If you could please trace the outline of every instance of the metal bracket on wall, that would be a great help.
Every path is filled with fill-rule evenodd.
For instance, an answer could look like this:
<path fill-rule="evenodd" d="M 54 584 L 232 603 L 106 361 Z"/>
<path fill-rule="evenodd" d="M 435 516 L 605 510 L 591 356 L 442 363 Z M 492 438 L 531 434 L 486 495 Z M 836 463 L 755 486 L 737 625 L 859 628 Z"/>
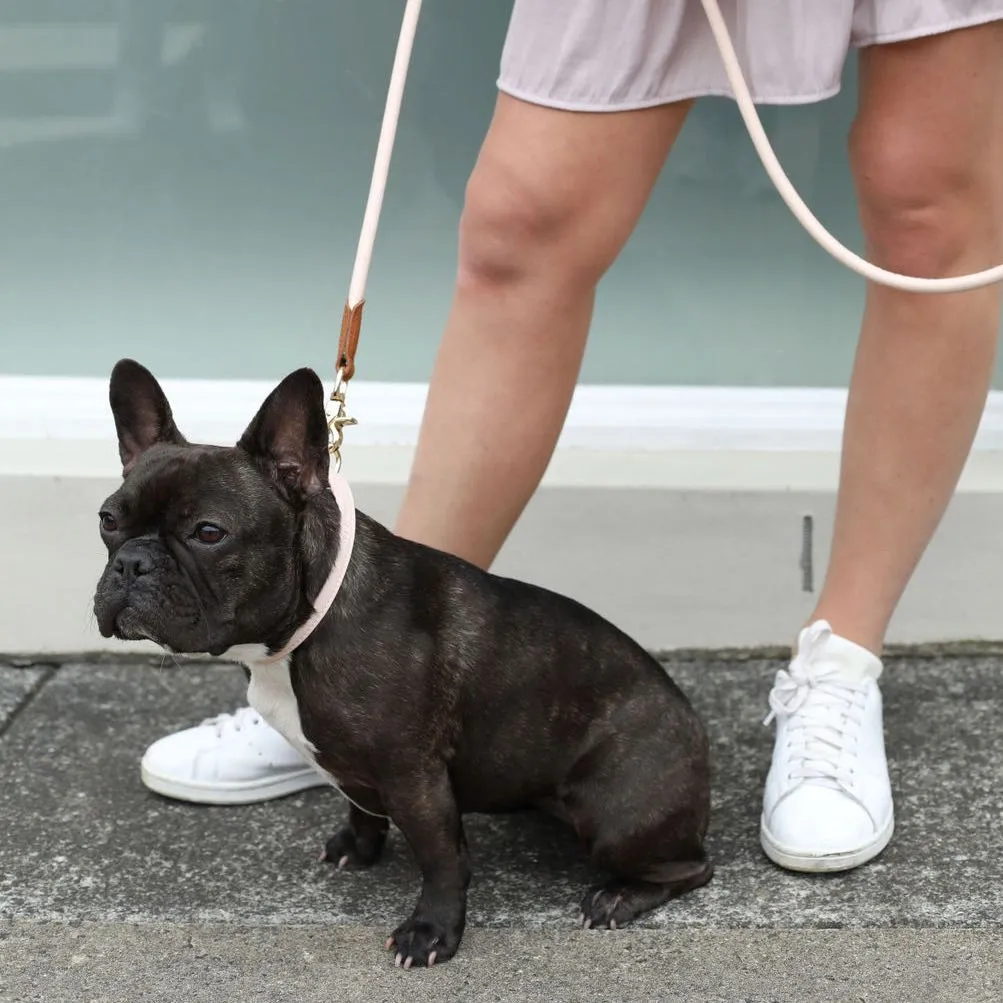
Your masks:
<path fill-rule="evenodd" d="M 812 515 L 806 514 L 802 518 L 800 569 L 802 573 L 802 591 L 810 593 L 814 591 L 813 540 L 814 521 Z"/>

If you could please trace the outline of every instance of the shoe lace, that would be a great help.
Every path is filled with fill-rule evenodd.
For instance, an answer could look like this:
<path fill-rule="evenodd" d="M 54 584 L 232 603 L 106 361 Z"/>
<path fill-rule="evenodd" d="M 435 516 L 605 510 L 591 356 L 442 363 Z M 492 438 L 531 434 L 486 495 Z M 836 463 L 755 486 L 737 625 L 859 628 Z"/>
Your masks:
<path fill-rule="evenodd" d="M 223 713 L 212 718 L 207 719 L 202 722 L 202 726 L 214 726 L 217 739 L 221 739 L 229 732 L 239 732 L 246 726 L 254 726 L 260 724 L 261 720 L 260 715 L 249 706 L 245 706 L 232 713 Z"/>
<path fill-rule="evenodd" d="M 785 719 L 787 725 L 786 770 L 789 780 L 807 781 L 846 790 L 853 786 L 857 743 L 866 704 L 867 684 L 849 682 L 839 678 L 837 667 L 815 664 L 815 657 L 832 633 L 827 624 L 815 624 L 806 631 L 788 668 L 778 671 L 769 699 L 770 711 L 763 724 L 768 725 L 776 718 Z"/>

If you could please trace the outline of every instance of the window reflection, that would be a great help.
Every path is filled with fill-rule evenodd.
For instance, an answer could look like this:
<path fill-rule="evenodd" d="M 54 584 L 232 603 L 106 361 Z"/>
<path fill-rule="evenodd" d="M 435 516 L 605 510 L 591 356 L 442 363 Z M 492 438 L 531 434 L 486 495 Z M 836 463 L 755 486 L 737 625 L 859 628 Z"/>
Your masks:
<path fill-rule="evenodd" d="M 193 90 L 209 131 L 219 134 L 242 131 L 247 125 L 242 99 L 253 29 L 261 10 L 261 3 L 254 0 L 211 0 L 201 12 L 205 20 L 179 23 L 168 21 L 172 6 L 157 0 L 120 0 L 118 62 L 114 110 L 115 121 L 127 132 L 137 131 L 161 114 L 172 93 L 171 68 L 187 64 L 193 67 L 196 86 Z"/>
<path fill-rule="evenodd" d="M 0 5 L 0 372 L 104 376 L 117 357 L 134 353 L 163 375 L 270 379 L 301 363 L 327 370 L 357 237 L 401 14 L 402 0 L 4 0 Z M 713 99 L 695 108 L 635 236 L 601 288 L 584 379 L 648 383 L 815 384 L 848 375 L 864 286 L 813 246 L 773 193 L 732 103 Z M 425 0 L 372 276 L 361 374 L 368 379 L 427 379 L 451 294 L 458 220 L 464 187 L 491 115 L 498 61 L 512 0 Z M 822 105 L 765 110 L 766 128 L 793 180 L 826 225 L 853 247 L 861 246 L 844 145 L 856 101 L 852 63 L 841 96 Z"/>

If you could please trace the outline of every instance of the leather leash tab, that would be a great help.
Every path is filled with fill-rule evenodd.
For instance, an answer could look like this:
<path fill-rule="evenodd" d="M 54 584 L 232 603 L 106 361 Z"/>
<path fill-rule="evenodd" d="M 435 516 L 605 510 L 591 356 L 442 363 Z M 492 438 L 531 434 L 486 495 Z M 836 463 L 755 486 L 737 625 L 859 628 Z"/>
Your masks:
<path fill-rule="evenodd" d="M 353 307 L 346 302 L 344 309 L 338 346 L 337 363 L 337 369 L 341 371 L 341 379 L 343 383 L 347 383 L 355 373 L 355 356 L 357 349 L 360 335 L 363 309 L 365 301 L 361 300 Z"/>

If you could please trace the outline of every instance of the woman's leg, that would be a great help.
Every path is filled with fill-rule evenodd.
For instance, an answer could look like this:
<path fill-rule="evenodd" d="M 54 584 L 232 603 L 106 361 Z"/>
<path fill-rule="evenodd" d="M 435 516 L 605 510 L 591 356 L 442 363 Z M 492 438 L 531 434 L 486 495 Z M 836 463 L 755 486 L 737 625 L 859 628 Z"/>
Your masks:
<path fill-rule="evenodd" d="M 849 396 L 832 556 L 812 625 L 803 634 L 791 668 L 780 673 L 769 702 L 778 724 L 772 764 L 766 783 L 761 838 L 766 853 L 781 866 L 808 871 L 842 870 L 867 862 L 885 847 L 893 830 L 892 798 L 884 749 L 879 657 L 889 620 L 955 489 L 980 419 L 992 373 L 1000 314 L 999 286 L 953 295 L 919 295 L 870 285 Z M 1003 24 L 997 23 L 913 41 L 872 47 L 861 53 L 861 105 L 851 140 L 852 163 L 870 260 L 891 270 L 917 276 L 940 277 L 980 270 L 1003 260 Z"/>
<path fill-rule="evenodd" d="M 850 387 L 832 555 L 816 613 L 842 635 L 879 654 L 889 620 L 952 495 L 974 439 L 992 375 L 1000 316 L 1000 285 L 955 295 L 915 295 L 871 284 Z M 1003 21 L 911 42 L 871 47 L 861 52 L 861 104 L 851 141 L 852 161 L 870 260 L 886 268 L 910 275 L 940 277 L 980 270 L 1003 261 Z"/>
<path fill-rule="evenodd" d="M 609 113 L 573 113 L 533 105 L 502 94 L 470 183 L 460 227 L 459 266 L 453 303 L 433 374 L 414 467 L 396 529 L 401 535 L 489 566 L 543 476 L 560 433 L 577 378 L 589 328 L 597 283 L 631 234 L 690 105 L 685 102 L 645 110 Z"/>

